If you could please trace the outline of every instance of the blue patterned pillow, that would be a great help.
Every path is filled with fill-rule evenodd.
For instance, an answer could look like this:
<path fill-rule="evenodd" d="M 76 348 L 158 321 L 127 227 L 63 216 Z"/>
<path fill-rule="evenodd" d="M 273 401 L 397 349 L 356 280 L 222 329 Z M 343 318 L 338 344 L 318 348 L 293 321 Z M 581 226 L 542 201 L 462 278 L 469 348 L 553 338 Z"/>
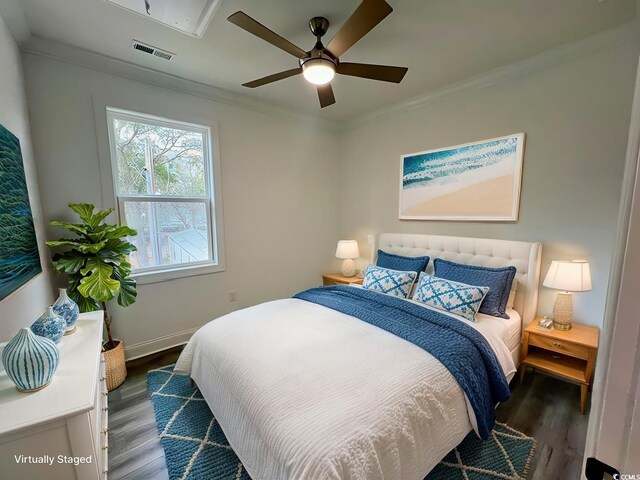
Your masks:
<path fill-rule="evenodd" d="M 412 271 L 399 271 L 383 268 L 376 266 L 368 265 L 363 283 L 363 288 L 380 292 L 402 298 L 407 298 L 418 274 Z"/>
<path fill-rule="evenodd" d="M 461 316 L 466 319 L 475 322 L 477 313 L 483 300 L 489 291 L 489 287 L 480 287 L 434 277 L 425 273 L 421 273 L 419 280 L 413 299 L 417 301 L 441 310 Z"/>
<path fill-rule="evenodd" d="M 460 264 L 438 258 L 434 260 L 434 276 L 476 286 L 486 286 L 490 289 L 483 302 L 479 311 L 486 314 L 507 319 L 510 317 L 506 314 L 506 306 L 512 285 L 516 272 L 516 268 L 512 266 L 499 268 L 494 268 Z"/>
<path fill-rule="evenodd" d="M 384 268 L 401 271 L 415 271 L 418 275 L 426 269 L 430 259 L 428 256 L 416 257 L 409 257 L 388 253 L 378 249 L 377 266 Z"/>

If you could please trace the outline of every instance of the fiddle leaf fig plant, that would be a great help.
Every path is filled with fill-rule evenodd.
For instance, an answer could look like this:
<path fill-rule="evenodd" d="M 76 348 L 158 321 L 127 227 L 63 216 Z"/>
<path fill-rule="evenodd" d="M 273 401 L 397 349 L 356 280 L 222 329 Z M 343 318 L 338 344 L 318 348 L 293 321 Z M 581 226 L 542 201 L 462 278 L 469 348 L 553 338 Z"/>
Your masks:
<path fill-rule="evenodd" d="M 131 279 L 131 266 L 126 257 L 137 248 L 125 238 L 134 236 L 138 233 L 129 227 L 102 223 L 114 209 L 99 210 L 94 213 L 95 205 L 82 203 L 68 205 L 80 218 L 81 223 L 70 223 L 52 220 L 51 226 L 63 228 L 71 232 L 75 237 L 46 242 L 49 247 L 62 250 L 52 256 L 54 273 L 68 275 L 68 294 L 78 305 L 81 312 L 85 312 L 104 309 L 104 319 L 108 340 L 104 347 L 107 351 L 116 346 L 111 334 L 109 317 L 105 303 L 116 298 L 119 305 L 126 307 L 135 302 L 137 293 L 135 280 Z"/>

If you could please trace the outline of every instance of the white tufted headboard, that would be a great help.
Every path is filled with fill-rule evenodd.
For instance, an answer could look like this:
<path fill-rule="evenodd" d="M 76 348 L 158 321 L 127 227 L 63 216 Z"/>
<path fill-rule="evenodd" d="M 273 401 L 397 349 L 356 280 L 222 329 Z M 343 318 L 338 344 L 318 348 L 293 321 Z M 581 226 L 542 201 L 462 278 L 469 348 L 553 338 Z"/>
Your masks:
<path fill-rule="evenodd" d="M 514 309 L 521 315 L 525 327 L 536 317 L 538 297 L 538 291 L 542 246 L 540 242 L 529 242 L 445 236 L 414 234 L 402 234 L 384 233 L 379 236 L 378 248 L 386 252 L 407 256 L 429 256 L 431 260 L 427 269 L 429 273 L 433 271 L 433 259 L 440 258 L 464 264 L 493 267 L 515 266 L 517 270 L 516 277 L 518 283 L 514 305 Z"/>

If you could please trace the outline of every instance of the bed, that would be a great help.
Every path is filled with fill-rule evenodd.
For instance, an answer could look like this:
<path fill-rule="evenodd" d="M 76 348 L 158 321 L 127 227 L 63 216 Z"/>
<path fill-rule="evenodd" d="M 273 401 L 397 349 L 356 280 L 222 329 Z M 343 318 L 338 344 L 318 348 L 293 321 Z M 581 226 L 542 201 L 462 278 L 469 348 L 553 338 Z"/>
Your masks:
<path fill-rule="evenodd" d="M 208 323 L 195 333 L 176 364 L 176 370 L 192 375 L 233 448 L 254 480 L 305 479 L 422 479 L 453 448 L 473 429 L 480 433 L 486 423 L 481 404 L 469 388 L 449 362 L 463 361 L 464 355 L 458 355 L 454 341 L 436 356 L 375 323 L 313 301 L 303 296 L 274 301 L 237 311 Z M 471 330 L 463 325 L 465 335 L 481 338 L 481 344 L 490 346 L 493 370 L 487 368 L 484 381 L 494 382 L 511 380 L 516 368 L 522 325 L 531 322 L 536 312 L 541 247 L 539 243 L 424 235 L 381 234 L 378 248 L 389 253 L 447 259 L 463 264 L 497 267 L 512 265 L 517 268 L 517 287 L 510 320 L 481 317 Z M 409 321 L 418 317 L 442 323 L 443 318 L 407 300 L 381 298 L 389 296 L 345 286 L 326 288 L 307 296 L 338 295 L 343 306 L 380 302 L 372 314 L 382 319 L 389 312 L 403 311 Z M 438 341 L 425 336 L 424 341 Z"/>

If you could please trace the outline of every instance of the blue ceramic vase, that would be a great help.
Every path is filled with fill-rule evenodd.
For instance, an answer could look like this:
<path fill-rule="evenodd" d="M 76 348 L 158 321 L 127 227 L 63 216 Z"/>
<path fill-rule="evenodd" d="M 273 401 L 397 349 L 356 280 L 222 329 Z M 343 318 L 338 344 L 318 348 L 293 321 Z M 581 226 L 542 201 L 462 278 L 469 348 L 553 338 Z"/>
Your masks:
<path fill-rule="evenodd" d="M 67 327 L 65 320 L 53 311 L 53 306 L 48 306 L 44 314 L 40 317 L 32 324 L 31 329 L 36 335 L 47 338 L 58 344 L 60 343 Z"/>
<path fill-rule="evenodd" d="M 59 296 L 53 305 L 54 312 L 63 318 L 66 323 L 66 329 L 64 335 L 68 335 L 74 333 L 76 330 L 76 323 L 79 313 L 79 307 L 67 294 L 67 290 L 61 288 L 59 291 Z"/>
<path fill-rule="evenodd" d="M 29 328 L 23 328 L 18 333 L 5 347 L 2 353 L 2 359 L 7 375 L 15 384 L 18 391 L 23 392 L 33 392 L 41 389 L 48 385 L 59 365 L 60 355 L 57 345 L 50 339 L 36 335 Z"/>

